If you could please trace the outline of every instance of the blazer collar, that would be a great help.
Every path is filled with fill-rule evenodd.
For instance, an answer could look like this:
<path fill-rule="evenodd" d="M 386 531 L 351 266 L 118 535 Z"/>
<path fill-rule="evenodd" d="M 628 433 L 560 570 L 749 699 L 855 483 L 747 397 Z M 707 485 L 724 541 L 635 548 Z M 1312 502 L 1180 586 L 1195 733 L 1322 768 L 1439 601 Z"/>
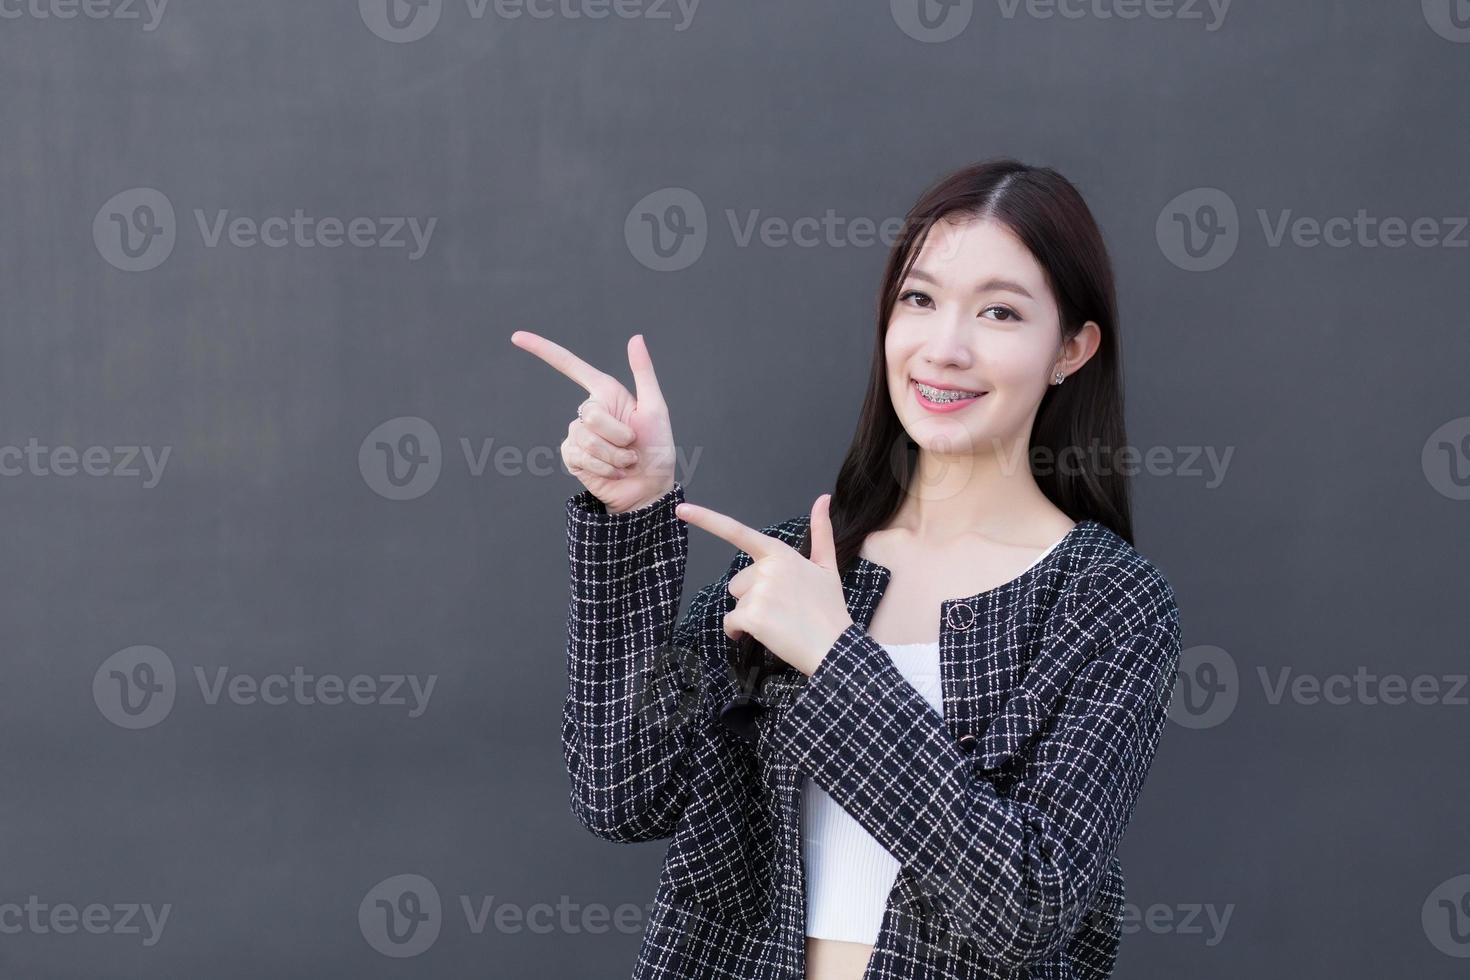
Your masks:
<path fill-rule="evenodd" d="M 1105 525 L 1089 518 L 1074 525 L 1041 561 L 1010 581 L 973 595 L 943 600 L 940 605 L 941 627 L 940 645 L 942 659 L 951 659 L 960 641 L 950 634 L 967 632 L 980 619 L 994 614 L 994 605 L 1003 594 L 1019 588 L 1057 564 L 1086 540 L 1108 531 Z M 842 579 L 844 597 L 853 621 L 865 629 L 870 625 L 877 606 L 891 580 L 891 571 L 888 567 L 858 555 Z M 793 669 L 768 675 L 762 682 L 760 697 L 770 708 L 778 709 L 793 697 L 808 680 L 808 676 Z M 947 675 L 957 678 L 974 667 L 970 664 L 952 663 Z M 993 711 L 999 708 L 999 691 L 979 709 Z M 955 705 L 956 711 L 952 716 L 956 723 L 969 721 L 957 715 L 971 706 Z M 768 711 L 764 719 L 768 724 L 772 715 Z"/>

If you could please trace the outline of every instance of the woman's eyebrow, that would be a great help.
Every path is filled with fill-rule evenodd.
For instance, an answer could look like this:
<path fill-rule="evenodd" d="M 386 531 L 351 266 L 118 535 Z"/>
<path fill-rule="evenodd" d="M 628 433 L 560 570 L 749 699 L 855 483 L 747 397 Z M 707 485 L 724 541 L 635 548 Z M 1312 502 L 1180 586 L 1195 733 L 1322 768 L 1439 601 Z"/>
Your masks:
<path fill-rule="evenodd" d="M 977 293 L 992 291 L 1010 291 L 1030 299 L 1034 300 L 1032 294 L 1020 284 L 1010 280 L 998 277 L 992 277 L 977 284 L 973 291 Z M 938 278 L 919 268 L 915 267 L 910 270 L 909 277 L 936 285 L 940 284 Z"/>

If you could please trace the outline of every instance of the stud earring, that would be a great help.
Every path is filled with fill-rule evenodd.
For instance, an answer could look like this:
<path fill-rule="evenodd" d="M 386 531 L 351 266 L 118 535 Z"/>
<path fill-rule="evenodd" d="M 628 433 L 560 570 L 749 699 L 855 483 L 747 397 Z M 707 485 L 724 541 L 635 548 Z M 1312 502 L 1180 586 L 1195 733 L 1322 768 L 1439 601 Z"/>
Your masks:
<path fill-rule="evenodd" d="M 1053 384 L 1055 385 L 1059 385 L 1064 381 L 1065 373 L 1060 370 L 1055 374 Z"/>

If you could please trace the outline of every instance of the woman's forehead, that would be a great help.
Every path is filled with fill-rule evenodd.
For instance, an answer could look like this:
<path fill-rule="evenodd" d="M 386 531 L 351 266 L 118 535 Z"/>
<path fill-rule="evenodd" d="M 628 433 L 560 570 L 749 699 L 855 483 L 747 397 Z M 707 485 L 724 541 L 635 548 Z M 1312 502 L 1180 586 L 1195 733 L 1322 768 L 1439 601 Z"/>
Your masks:
<path fill-rule="evenodd" d="M 1030 252 L 1010 230 L 998 222 L 971 218 L 967 220 L 943 219 L 932 227 L 926 236 L 910 269 L 910 276 L 935 282 L 956 288 L 965 288 L 992 278 L 1010 279 L 1023 286 L 1035 297 L 1037 289 L 1044 288 L 1043 270 Z"/>

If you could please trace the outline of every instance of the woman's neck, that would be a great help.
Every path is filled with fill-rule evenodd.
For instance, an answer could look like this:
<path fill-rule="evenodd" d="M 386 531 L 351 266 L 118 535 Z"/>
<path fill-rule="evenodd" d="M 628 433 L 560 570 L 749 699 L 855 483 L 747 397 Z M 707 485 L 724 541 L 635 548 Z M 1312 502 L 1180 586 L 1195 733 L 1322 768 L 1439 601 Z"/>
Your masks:
<path fill-rule="evenodd" d="M 937 455 L 921 449 L 912 479 L 900 505 L 884 527 L 903 530 L 916 541 L 940 544 L 963 535 L 974 534 L 1006 543 L 1045 545 L 1055 528 L 1071 521 L 1042 493 L 1024 456 L 987 454 Z"/>

